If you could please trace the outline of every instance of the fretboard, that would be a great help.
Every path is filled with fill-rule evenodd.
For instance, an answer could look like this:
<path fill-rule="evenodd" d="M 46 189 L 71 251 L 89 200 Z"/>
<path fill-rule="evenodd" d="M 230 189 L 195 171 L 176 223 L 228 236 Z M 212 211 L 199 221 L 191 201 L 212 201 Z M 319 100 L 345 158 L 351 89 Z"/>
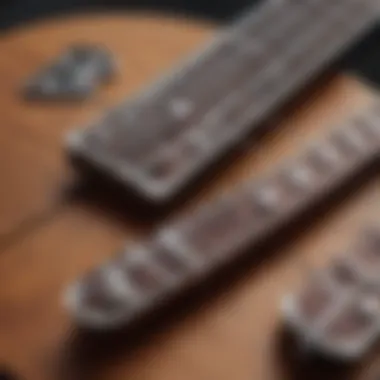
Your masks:
<path fill-rule="evenodd" d="M 366 227 L 354 241 L 350 241 L 350 248 L 338 256 L 323 269 L 315 272 L 308 277 L 299 291 L 284 298 L 283 305 L 284 317 L 287 325 L 294 334 L 301 338 L 309 352 L 317 353 L 331 359 L 341 361 L 355 361 L 363 358 L 380 338 L 380 332 L 379 273 L 380 269 L 380 231 L 378 227 Z"/>
<path fill-rule="evenodd" d="M 185 188 L 247 137 L 259 132 L 265 121 L 335 60 L 373 24 L 379 14 L 379 6 L 376 0 L 286 0 L 280 1 L 268 0 L 258 9 L 254 10 L 225 30 L 204 50 L 197 54 L 161 80 L 114 108 L 101 119 L 82 131 L 74 132 L 69 139 L 69 149 L 76 163 L 84 164 L 115 180 L 144 200 L 157 204 L 167 204 Z"/>
<path fill-rule="evenodd" d="M 102 328 L 123 326 L 157 307 L 163 301 L 182 293 L 190 286 L 200 283 L 225 265 L 238 259 L 248 252 L 252 255 L 260 255 L 255 249 L 283 231 L 288 226 L 346 185 L 353 182 L 377 162 L 380 151 L 380 106 L 376 104 L 362 114 L 357 116 L 333 133 L 326 140 L 316 144 L 298 157 L 265 178 L 252 180 L 229 194 L 200 207 L 191 213 L 176 219 L 159 228 L 151 237 L 133 246 L 129 246 L 113 260 L 81 279 L 68 293 L 69 308 L 79 323 L 91 328 Z"/>

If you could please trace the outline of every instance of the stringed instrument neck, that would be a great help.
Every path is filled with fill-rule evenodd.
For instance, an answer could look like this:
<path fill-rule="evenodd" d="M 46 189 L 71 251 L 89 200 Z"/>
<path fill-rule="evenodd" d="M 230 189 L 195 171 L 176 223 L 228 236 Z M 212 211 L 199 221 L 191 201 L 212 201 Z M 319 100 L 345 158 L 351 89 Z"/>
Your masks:
<path fill-rule="evenodd" d="M 73 133 L 69 139 L 69 150 L 75 164 L 81 170 L 89 167 L 121 185 L 139 198 L 156 205 L 165 205 L 180 195 L 189 184 L 197 181 L 198 177 L 248 136 L 261 131 L 264 122 L 336 59 L 371 26 L 378 17 L 379 7 L 376 0 L 317 0 L 297 1 L 293 0 L 275 1 L 268 0 L 260 7 L 224 30 L 208 47 L 189 59 L 170 74 L 116 107 L 87 129 Z"/>

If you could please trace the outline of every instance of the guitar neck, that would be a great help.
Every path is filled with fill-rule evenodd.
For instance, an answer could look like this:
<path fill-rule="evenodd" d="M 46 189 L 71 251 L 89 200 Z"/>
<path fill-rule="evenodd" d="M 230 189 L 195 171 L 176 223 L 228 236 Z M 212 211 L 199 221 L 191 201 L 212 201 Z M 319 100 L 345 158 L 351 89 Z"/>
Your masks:
<path fill-rule="evenodd" d="M 213 164 L 249 135 L 259 132 L 264 122 L 335 59 L 373 24 L 379 13 L 377 0 L 307 0 L 303 1 L 285 0 L 281 1 L 269 1 L 222 32 L 201 54 L 197 54 L 176 70 L 133 98 L 117 106 L 98 121 L 83 131 L 72 134 L 69 140 L 69 149 L 78 167 L 89 166 L 121 184 L 140 198 L 158 205 L 168 203 Z"/>
<path fill-rule="evenodd" d="M 150 238 L 136 245 L 127 247 L 118 257 L 83 278 L 68 293 L 69 308 L 78 322 L 89 328 L 106 328 L 123 326 L 157 307 L 164 300 L 169 299 L 207 278 L 221 267 L 237 259 L 249 250 L 253 255 L 259 245 L 268 241 L 291 223 L 328 198 L 344 185 L 351 182 L 376 163 L 380 152 L 380 107 L 376 104 L 362 114 L 357 116 L 330 135 L 327 139 L 313 146 L 291 162 L 265 178 L 247 183 L 229 194 L 163 226 Z"/>

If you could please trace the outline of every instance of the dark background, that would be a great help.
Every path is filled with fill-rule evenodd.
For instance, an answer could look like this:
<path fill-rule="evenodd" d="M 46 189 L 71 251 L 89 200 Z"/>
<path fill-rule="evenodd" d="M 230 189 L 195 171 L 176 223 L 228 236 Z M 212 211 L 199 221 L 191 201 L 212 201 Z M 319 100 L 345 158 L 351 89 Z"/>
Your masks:
<path fill-rule="evenodd" d="M 83 11 L 95 11 L 98 9 L 157 9 L 163 11 L 178 12 L 211 19 L 225 21 L 246 7 L 252 4 L 256 4 L 264 0 L 2 0 L 0 23 L 1 27 L 6 28 L 17 24 L 23 21 L 31 20 L 55 14 Z"/>
<path fill-rule="evenodd" d="M 201 18 L 209 19 L 223 23 L 234 17 L 245 8 L 264 0 L 107 0 L 1 0 L 0 7 L 0 31 L 15 27 L 19 24 L 55 15 L 89 11 L 124 9 L 142 9 L 174 12 Z M 380 27 L 377 27 L 343 59 L 342 64 L 349 69 L 357 72 L 380 85 Z"/>

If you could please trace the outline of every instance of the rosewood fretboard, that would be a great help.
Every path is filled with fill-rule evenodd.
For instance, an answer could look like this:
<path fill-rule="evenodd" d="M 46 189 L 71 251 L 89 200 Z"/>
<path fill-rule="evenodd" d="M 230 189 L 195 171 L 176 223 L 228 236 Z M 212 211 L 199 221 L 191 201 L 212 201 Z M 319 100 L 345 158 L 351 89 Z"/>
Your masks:
<path fill-rule="evenodd" d="M 83 131 L 77 131 L 69 136 L 69 150 L 77 166 L 94 169 L 99 173 L 118 182 L 144 200 L 160 205 L 168 203 L 208 168 L 249 135 L 260 130 L 260 126 L 286 102 L 313 79 L 369 28 L 378 17 L 379 7 L 377 0 L 267 0 L 259 9 L 255 9 L 226 29 L 206 48 L 157 83 L 117 106 Z"/>
<path fill-rule="evenodd" d="M 253 255 L 259 255 L 257 248 L 281 232 L 288 225 L 334 194 L 343 186 L 355 180 L 378 163 L 380 148 L 380 107 L 378 103 L 354 118 L 333 133 L 326 140 L 316 144 L 291 162 L 265 178 L 252 180 L 228 195 L 200 207 L 191 213 L 176 219 L 160 227 L 152 236 L 141 242 L 128 247 L 114 259 L 83 278 L 69 290 L 67 300 L 71 312 L 78 323 L 90 328 L 112 328 L 124 326 L 158 307 L 162 301 L 170 299 L 206 279 L 220 268 L 249 252 Z"/>

